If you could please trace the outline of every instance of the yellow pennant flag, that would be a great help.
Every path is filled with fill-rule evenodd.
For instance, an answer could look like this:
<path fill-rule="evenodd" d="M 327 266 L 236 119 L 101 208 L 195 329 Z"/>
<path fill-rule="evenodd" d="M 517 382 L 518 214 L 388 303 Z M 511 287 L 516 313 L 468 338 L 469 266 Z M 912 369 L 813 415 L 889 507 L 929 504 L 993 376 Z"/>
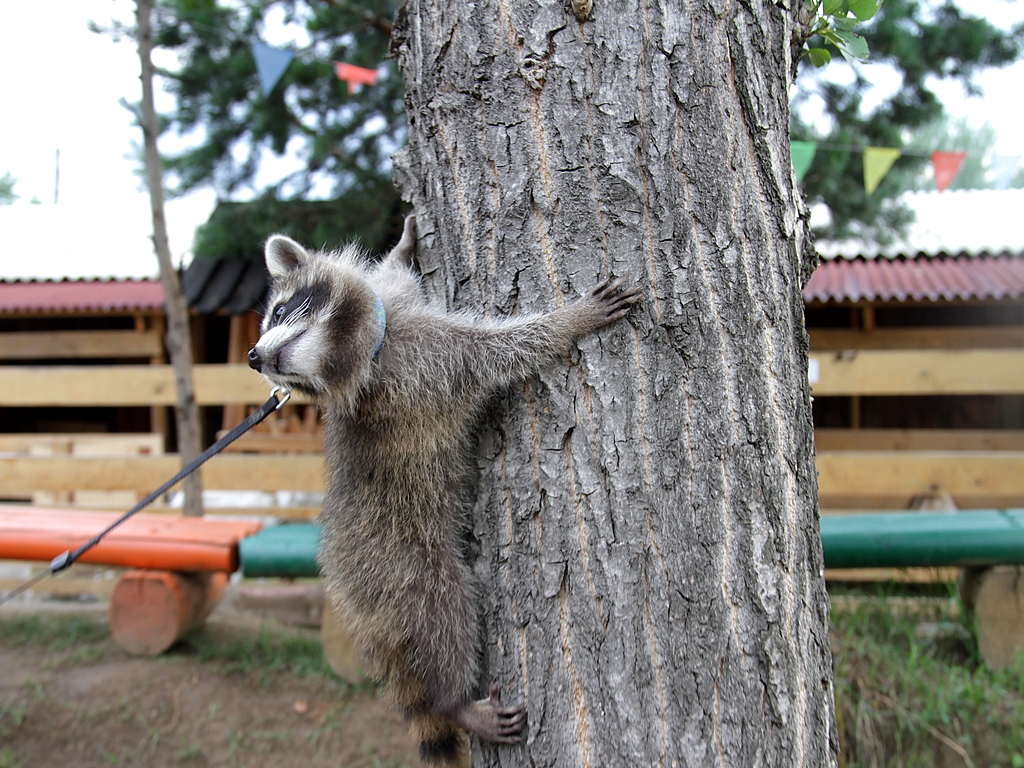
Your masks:
<path fill-rule="evenodd" d="M 863 156 L 863 173 L 865 190 L 869 196 L 873 193 L 894 163 L 901 155 L 901 150 L 894 148 L 866 147 Z"/>

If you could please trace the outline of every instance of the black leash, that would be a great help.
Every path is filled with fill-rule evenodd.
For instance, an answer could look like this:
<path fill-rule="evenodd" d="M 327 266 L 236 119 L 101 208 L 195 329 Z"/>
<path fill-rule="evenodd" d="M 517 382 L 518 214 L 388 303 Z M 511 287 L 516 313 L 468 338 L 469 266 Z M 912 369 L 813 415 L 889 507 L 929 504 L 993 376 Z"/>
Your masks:
<path fill-rule="evenodd" d="M 291 394 L 287 391 L 281 399 L 277 395 L 279 390 L 275 389 L 267 401 L 238 425 L 207 449 L 175 475 L 87 542 L 74 550 L 66 551 L 53 559 L 48 568 L 5 595 L 0 596 L 0 605 L 29 589 L 44 578 L 69 568 L 78 558 L 100 542 L 102 538 L 135 514 L 150 504 L 187 476 L 191 474 L 212 457 L 264 420 L 288 401 Z"/>

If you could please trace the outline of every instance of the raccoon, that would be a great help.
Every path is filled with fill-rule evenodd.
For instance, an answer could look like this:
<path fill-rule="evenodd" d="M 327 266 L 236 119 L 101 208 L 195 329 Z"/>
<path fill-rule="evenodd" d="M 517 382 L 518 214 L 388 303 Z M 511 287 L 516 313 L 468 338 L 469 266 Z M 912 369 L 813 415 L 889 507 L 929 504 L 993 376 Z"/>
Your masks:
<path fill-rule="evenodd" d="M 325 589 L 372 673 L 383 680 L 387 694 L 406 714 L 426 765 L 458 765 L 464 748 L 461 729 L 498 744 L 514 744 L 525 738 L 525 705 L 502 706 L 497 679 L 484 700 L 472 699 L 478 679 L 479 623 L 470 570 L 463 555 L 469 506 L 466 491 L 477 416 L 490 395 L 532 375 L 565 351 L 573 340 L 624 317 L 640 295 L 621 281 L 604 281 L 587 296 L 554 312 L 497 320 L 445 312 L 427 305 L 415 269 L 415 216 L 409 216 L 399 243 L 378 265 L 368 264 L 356 249 L 311 253 L 286 236 L 270 237 L 264 251 L 272 283 L 271 298 L 258 343 L 249 354 L 249 365 L 279 387 L 307 393 L 325 412 L 327 477 L 318 560 Z"/>

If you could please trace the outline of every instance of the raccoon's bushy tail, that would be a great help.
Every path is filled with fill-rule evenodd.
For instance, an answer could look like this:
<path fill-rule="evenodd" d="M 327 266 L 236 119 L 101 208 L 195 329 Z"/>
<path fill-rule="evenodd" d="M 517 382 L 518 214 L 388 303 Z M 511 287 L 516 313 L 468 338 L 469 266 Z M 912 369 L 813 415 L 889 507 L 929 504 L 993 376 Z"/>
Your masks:
<path fill-rule="evenodd" d="M 424 765 L 433 768 L 468 768 L 471 764 L 467 745 L 463 731 L 449 721 L 427 712 L 413 714 L 409 717 L 410 729 L 414 738 L 419 741 L 421 759 Z"/>

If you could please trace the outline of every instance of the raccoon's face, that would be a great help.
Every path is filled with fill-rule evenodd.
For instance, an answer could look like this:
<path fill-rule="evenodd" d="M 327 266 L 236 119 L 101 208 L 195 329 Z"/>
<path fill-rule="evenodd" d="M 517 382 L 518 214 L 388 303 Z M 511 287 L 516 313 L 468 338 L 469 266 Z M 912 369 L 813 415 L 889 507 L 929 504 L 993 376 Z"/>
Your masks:
<path fill-rule="evenodd" d="M 348 388 L 368 366 L 370 355 L 361 348 L 373 345 L 372 309 L 373 293 L 359 277 L 359 271 L 345 268 L 346 255 L 309 254 L 298 244 L 283 236 L 274 236 L 266 244 L 266 260 L 273 282 L 270 304 L 262 324 L 260 340 L 248 355 L 249 366 L 261 373 L 276 386 L 320 396 Z"/>

